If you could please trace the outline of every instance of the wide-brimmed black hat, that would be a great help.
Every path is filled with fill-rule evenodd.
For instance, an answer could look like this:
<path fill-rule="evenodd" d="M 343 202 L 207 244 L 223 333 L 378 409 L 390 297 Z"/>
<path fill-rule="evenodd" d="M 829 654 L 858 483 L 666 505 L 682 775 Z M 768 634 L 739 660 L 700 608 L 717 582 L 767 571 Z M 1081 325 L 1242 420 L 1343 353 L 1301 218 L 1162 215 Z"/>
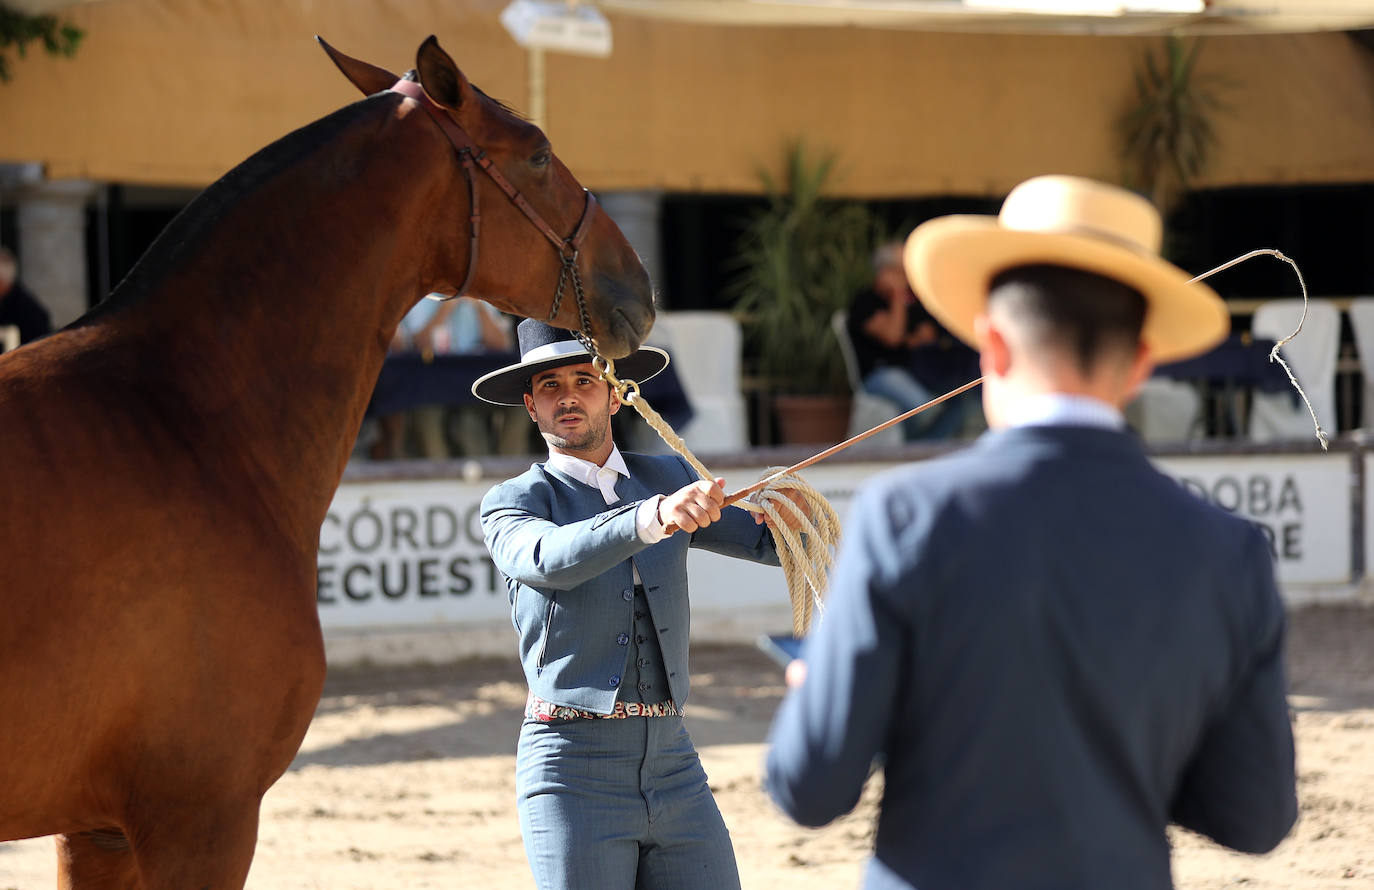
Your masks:
<path fill-rule="evenodd" d="M 566 365 L 591 362 L 591 355 L 570 331 L 553 327 L 536 319 L 526 319 L 517 326 L 517 336 L 521 358 L 520 362 L 486 374 L 472 384 L 472 393 L 479 399 L 497 405 L 524 406 L 523 396 L 528 390 L 527 383 L 536 372 Z M 614 375 L 621 379 L 643 382 L 661 372 L 669 362 L 669 354 L 658 347 L 643 346 L 627 357 L 615 360 Z"/>

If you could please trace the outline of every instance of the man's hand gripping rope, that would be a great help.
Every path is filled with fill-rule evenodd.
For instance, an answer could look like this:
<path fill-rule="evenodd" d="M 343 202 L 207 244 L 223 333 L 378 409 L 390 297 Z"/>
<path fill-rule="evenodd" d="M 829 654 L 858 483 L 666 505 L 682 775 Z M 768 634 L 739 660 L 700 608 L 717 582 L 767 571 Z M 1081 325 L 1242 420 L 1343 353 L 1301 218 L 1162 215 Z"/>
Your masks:
<path fill-rule="evenodd" d="M 821 607 L 840 532 L 838 516 L 826 499 L 791 470 L 776 473 L 776 468 L 769 470 L 760 482 L 723 497 L 719 506 L 734 505 L 754 513 L 757 522 L 766 522 L 775 536 L 781 565 L 787 579 L 792 608 L 794 634 L 802 637 L 809 629 L 813 616 Z M 723 489 L 723 478 L 714 476 L 689 449 L 686 444 L 642 396 L 637 381 L 616 378 L 613 362 L 593 351 L 592 364 L 613 389 L 621 402 L 634 408 L 671 448 L 686 460 L 702 479 Z M 669 525 L 669 533 L 679 530 L 673 525 Z"/>

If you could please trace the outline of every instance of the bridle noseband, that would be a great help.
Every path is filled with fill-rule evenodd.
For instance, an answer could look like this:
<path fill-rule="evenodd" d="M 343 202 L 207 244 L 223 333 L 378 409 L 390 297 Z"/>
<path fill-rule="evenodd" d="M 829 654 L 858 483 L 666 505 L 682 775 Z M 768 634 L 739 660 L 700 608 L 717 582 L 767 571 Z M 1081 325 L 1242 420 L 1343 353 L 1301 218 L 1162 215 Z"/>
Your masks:
<path fill-rule="evenodd" d="M 586 202 L 582 216 L 572 235 L 565 239 L 559 236 L 522 194 L 506 178 L 487 155 L 449 115 L 446 111 L 430 98 L 419 83 L 403 78 L 389 89 L 415 100 L 426 110 L 455 148 L 464 168 L 470 199 L 470 252 L 468 269 L 462 285 L 449 299 L 464 296 L 470 287 L 477 267 L 481 218 L 478 192 L 474 168 L 479 166 L 550 242 L 559 253 L 562 265 L 548 320 L 556 318 L 560 309 L 566 282 L 571 280 L 574 287 L 581 330 L 574 333 L 593 356 L 599 357 L 592 343 L 589 318 L 582 281 L 577 268 L 578 254 L 599 205 L 593 194 L 585 190 Z"/>

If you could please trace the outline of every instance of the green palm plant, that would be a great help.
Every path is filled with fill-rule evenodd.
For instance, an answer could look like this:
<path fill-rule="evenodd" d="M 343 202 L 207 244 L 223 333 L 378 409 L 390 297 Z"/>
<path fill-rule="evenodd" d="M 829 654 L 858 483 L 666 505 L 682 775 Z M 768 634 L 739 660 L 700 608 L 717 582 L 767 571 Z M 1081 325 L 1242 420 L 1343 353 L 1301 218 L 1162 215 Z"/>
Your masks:
<path fill-rule="evenodd" d="M 74 55 L 84 34 L 80 29 L 52 15 L 33 15 L 18 11 L 0 2 L 0 82 L 8 81 L 11 77 L 9 51 L 13 47 L 21 58 L 25 57 L 28 44 L 36 41 L 42 44 L 45 51 L 51 55 L 70 57 Z"/>
<path fill-rule="evenodd" d="M 1214 119 L 1225 107 L 1217 95 L 1225 85 L 1217 78 L 1201 78 L 1194 72 L 1203 41 L 1198 40 L 1188 43 L 1178 36 L 1168 36 L 1165 41 L 1161 58 L 1148 51 L 1134 75 L 1135 92 L 1134 103 L 1118 122 L 1122 154 L 1126 167 L 1126 184 L 1146 194 L 1166 217 L 1211 161 L 1217 144 Z"/>
<path fill-rule="evenodd" d="M 733 276 L 726 288 L 745 324 L 746 354 L 753 359 L 754 371 L 770 380 L 777 391 L 801 394 L 847 393 L 843 360 L 829 322 L 835 311 L 846 309 L 851 298 L 870 279 L 869 259 L 883 232 L 875 214 L 862 202 L 827 198 L 824 192 L 834 172 L 836 159 L 834 153 L 812 153 L 799 139 L 786 147 L 784 172 L 780 181 L 761 168 L 758 173 L 767 197 L 767 205 L 749 217 L 736 247 Z"/>

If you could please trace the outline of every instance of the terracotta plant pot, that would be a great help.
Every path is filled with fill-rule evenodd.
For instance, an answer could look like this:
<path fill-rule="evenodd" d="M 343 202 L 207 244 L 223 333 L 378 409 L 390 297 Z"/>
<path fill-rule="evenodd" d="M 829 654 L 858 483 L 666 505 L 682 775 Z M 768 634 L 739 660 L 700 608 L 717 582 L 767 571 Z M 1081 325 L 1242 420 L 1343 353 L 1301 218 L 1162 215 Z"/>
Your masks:
<path fill-rule="evenodd" d="M 846 395 L 779 395 L 774 398 L 774 411 L 778 422 L 781 441 L 786 444 L 834 444 L 844 440 L 847 435 L 852 399 Z"/>

